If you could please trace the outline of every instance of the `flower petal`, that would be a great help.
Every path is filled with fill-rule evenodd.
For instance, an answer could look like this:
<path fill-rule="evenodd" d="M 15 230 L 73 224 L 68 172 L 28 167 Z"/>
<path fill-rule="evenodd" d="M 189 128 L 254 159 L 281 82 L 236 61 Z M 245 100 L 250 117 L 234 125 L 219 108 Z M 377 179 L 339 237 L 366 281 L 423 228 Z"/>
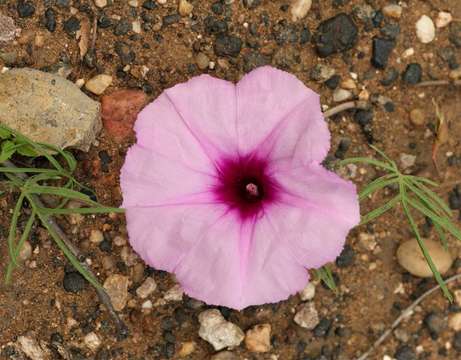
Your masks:
<path fill-rule="evenodd" d="M 120 182 L 123 194 L 123 202 L 122 207 L 126 208 L 133 207 L 140 207 L 155 206 L 169 204 L 178 204 L 203 202 L 210 203 L 214 202 L 214 198 L 210 190 L 214 180 L 214 175 L 208 174 L 188 167 L 181 160 L 171 159 L 155 151 L 136 144 L 130 148 L 126 156 L 125 162 L 121 171 Z M 211 163 L 208 167 L 212 168 Z"/>
<path fill-rule="evenodd" d="M 330 147 L 330 134 L 320 109 L 319 95 L 308 88 L 292 74 L 270 67 L 266 66 L 257 69 L 246 75 L 237 85 L 237 127 L 240 151 L 244 154 L 257 150 L 260 156 L 266 156 L 270 154 L 271 159 L 290 157 L 296 162 L 307 164 L 312 161 L 322 162 Z"/>
<path fill-rule="evenodd" d="M 146 208 L 130 208 L 126 209 L 127 227 L 130 237 L 130 243 L 133 248 L 146 263 L 158 269 L 173 272 L 183 258 L 190 252 L 193 247 L 224 212 L 223 208 L 209 205 L 189 205 L 170 205 Z M 189 270 L 198 277 L 203 273 L 200 267 Z"/>
<path fill-rule="evenodd" d="M 342 179 L 334 173 L 328 171 L 318 164 L 313 164 L 290 169 L 287 163 L 285 170 L 279 163 L 279 171 L 273 174 L 283 189 L 281 203 L 273 206 L 267 211 L 273 221 L 276 231 L 279 235 L 293 251 L 299 263 L 309 268 L 317 268 L 328 262 L 334 261 L 343 248 L 348 232 L 360 222 L 359 207 L 355 185 Z"/>
<path fill-rule="evenodd" d="M 185 83 L 179 84 L 165 91 L 166 94 L 187 126 L 197 139 L 210 157 L 215 160 L 224 154 L 235 154 L 237 150 L 236 123 L 235 124 L 236 112 L 236 105 L 235 86 L 233 83 L 215 78 L 207 75 L 202 75 L 192 79 Z"/>

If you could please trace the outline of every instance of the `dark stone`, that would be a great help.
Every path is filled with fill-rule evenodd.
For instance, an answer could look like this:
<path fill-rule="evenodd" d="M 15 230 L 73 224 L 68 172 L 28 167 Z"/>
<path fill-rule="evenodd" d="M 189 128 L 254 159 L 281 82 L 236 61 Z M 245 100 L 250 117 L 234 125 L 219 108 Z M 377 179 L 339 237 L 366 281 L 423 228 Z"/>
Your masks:
<path fill-rule="evenodd" d="M 226 35 L 222 34 L 217 36 L 215 42 L 214 48 L 214 52 L 219 56 L 225 56 L 234 57 L 238 56 L 241 50 L 242 46 L 242 42 L 240 38 L 236 36 L 232 35 Z"/>
<path fill-rule="evenodd" d="M 395 104 L 393 102 L 389 101 L 384 104 L 384 110 L 387 112 L 394 112 L 395 110 Z"/>
<path fill-rule="evenodd" d="M 282 20 L 278 24 L 274 26 L 273 35 L 277 44 L 281 46 L 286 43 L 290 43 L 294 44 L 299 41 L 298 34 L 298 29 L 293 25 L 286 22 Z"/>
<path fill-rule="evenodd" d="M 174 319 L 170 316 L 163 318 L 161 322 L 161 329 L 166 331 L 170 331 L 170 330 L 174 329 L 175 325 Z"/>
<path fill-rule="evenodd" d="M 19 0 L 17 4 L 17 10 L 19 17 L 24 18 L 31 17 L 34 15 L 35 11 L 35 7 L 32 2 L 21 0 Z"/>
<path fill-rule="evenodd" d="M 371 123 L 374 115 L 372 111 L 360 109 L 359 111 L 358 109 L 354 115 L 354 120 L 362 127 L 367 125 Z"/>
<path fill-rule="evenodd" d="M 85 279 L 80 273 L 76 272 L 66 272 L 63 279 L 63 285 L 64 289 L 68 292 L 77 293 L 81 291 L 85 288 L 86 284 L 86 280 Z"/>
<path fill-rule="evenodd" d="M 373 37 L 373 46 L 371 62 L 374 67 L 380 69 L 384 69 L 387 65 L 389 57 L 393 50 L 395 46 L 395 41 L 381 38 L 377 37 Z"/>
<path fill-rule="evenodd" d="M 170 14 L 172 15 L 167 15 L 163 17 L 163 21 L 162 22 L 164 27 L 171 25 L 180 21 L 181 17 L 179 14 Z"/>
<path fill-rule="evenodd" d="M 71 36 L 74 36 L 76 32 L 80 29 L 80 21 L 77 17 L 73 16 L 72 16 L 63 23 L 63 27 L 66 33 Z"/>
<path fill-rule="evenodd" d="M 456 187 L 449 193 L 449 197 L 448 199 L 450 208 L 454 210 L 459 209 L 461 209 L 461 195 L 458 188 Z"/>
<path fill-rule="evenodd" d="M 424 319 L 423 323 L 428 329 L 431 336 L 433 340 L 437 339 L 440 334 L 445 328 L 446 322 L 443 316 L 437 313 L 432 312 L 427 315 Z"/>
<path fill-rule="evenodd" d="M 222 20 L 214 18 L 213 16 L 209 16 L 204 19 L 205 31 L 209 34 L 216 34 L 227 33 L 228 29 L 228 26 L 226 22 Z"/>
<path fill-rule="evenodd" d="M 339 143 L 338 146 L 338 147 L 335 153 L 335 157 L 339 159 L 344 159 L 346 153 L 350 146 L 351 142 L 352 141 L 348 138 L 342 138 Z"/>
<path fill-rule="evenodd" d="M 449 36 L 449 41 L 458 48 L 461 48 L 461 22 L 457 21 L 454 21 L 450 23 L 449 31 L 450 29 Z"/>
<path fill-rule="evenodd" d="M 314 336 L 318 337 L 322 337 L 326 336 L 331 326 L 332 322 L 332 321 L 326 318 L 322 318 L 317 326 L 313 329 Z"/>
<path fill-rule="evenodd" d="M 333 90 L 337 88 L 341 80 L 341 76 L 337 74 L 336 74 L 332 76 L 327 80 L 324 83 L 329 89 Z"/>
<path fill-rule="evenodd" d="M 62 335 L 59 333 L 55 332 L 51 334 L 50 341 L 52 343 L 62 344 L 64 340 Z"/>
<path fill-rule="evenodd" d="M 456 332 L 453 338 L 452 344 L 454 349 L 459 352 L 461 352 L 461 331 L 457 331 L 459 332 Z"/>
<path fill-rule="evenodd" d="M 56 0 L 56 4 L 58 7 L 65 8 L 69 8 L 71 3 L 71 1 L 69 0 Z"/>
<path fill-rule="evenodd" d="M 402 80 L 406 83 L 412 85 L 418 84 L 421 80 L 422 76 L 422 70 L 421 66 L 417 63 L 410 63 L 406 68 L 403 74 L 402 75 Z"/>
<path fill-rule="evenodd" d="M 155 9 L 157 6 L 156 2 L 152 0 L 147 0 L 143 2 L 142 6 L 144 9 L 151 10 Z"/>
<path fill-rule="evenodd" d="M 397 38 L 400 33 L 400 27 L 398 24 L 394 23 L 387 23 L 381 28 L 380 33 L 385 37 L 394 40 Z"/>
<path fill-rule="evenodd" d="M 104 28 L 108 28 L 112 26 L 113 25 L 112 21 L 107 15 L 103 14 L 99 17 L 98 22 L 98 27 L 104 29 Z"/>
<path fill-rule="evenodd" d="M 99 243 L 99 247 L 101 251 L 108 253 L 110 253 L 112 250 L 112 242 L 107 239 L 105 239 Z"/>
<path fill-rule="evenodd" d="M 379 10 L 375 12 L 375 14 L 372 19 L 372 23 L 375 28 L 376 28 L 380 27 L 382 22 L 384 19 L 384 15 L 381 10 Z"/>
<path fill-rule="evenodd" d="M 402 345 L 404 346 L 399 347 L 396 352 L 394 356 L 396 360 L 417 360 L 417 358 L 414 351 L 408 346 L 406 345 Z"/>
<path fill-rule="evenodd" d="M 172 332 L 170 331 L 164 331 L 162 335 L 163 339 L 167 342 L 175 343 L 176 342 L 176 338 Z"/>
<path fill-rule="evenodd" d="M 115 45 L 115 51 L 119 57 L 122 64 L 125 65 L 132 63 L 134 61 L 136 57 L 135 53 L 131 50 L 130 46 L 123 42 L 116 42 Z"/>
<path fill-rule="evenodd" d="M 358 31 L 356 26 L 350 16 L 344 13 L 341 13 L 334 17 L 326 20 L 318 26 L 314 39 L 316 46 L 317 52 L 320 57 L 326 57 L 335 53 L 342 52 L 353 48 L 357 40 Z"/>
<path fill-rule="evenodd" d="M 127 34 L 131 29 L 131 25 L 129 21 L 125 19 L 121 19 L 116 25 L 114 29 L 114 35 L 118 36 L 122 36 Z"/>
<path fill-rule="evenodd" d="M 306 27 L 305 27 L 301 30 L 299 38 L 300 39 L 299 41 L 301 45 L 305 44 L 309 42 L 311 38 L 311 34 L 310 30 Z"/>
<path fill-rule="evenodd" d="M 380 84 L 384 86 L 389 86 L 391 85 L 398 79 L 399 73 L 397 69 L 393 67 L 389 68 L 384 74 L 383 78 L 380 80 Z"/>
<path fill-rule="evenodd" d="M 55 31 L 56 27 L 56 15 L 55 11 L 51 8 L 48 8 L 45 12 L 44 20 L 44 24 L 48 31 L 53 32 Z"/>
<path fill-rule="evenodd" d="M 213 3 L 211 7 L 212 12 L 216 14 L 217 15 L 222 15 L 224 12 L 224 6 L 220 1 L 216 1 L 218 2 Z"/>
<path fill-rule="evenodd" d="M 336 259 L 336 265 L 340 268 L 344 268 L 349 266 L 353 264 L 355 256 L 355 252 L 354 251 L 349 245 L 345 245 L 344 248 L 341 253 Z"/>
<path fill-rule="evenodd" d="M 174 358 L 173 357 L 175 353 L 175 349 L 176 347 L 174 343 L 169 342 L 165 344 L 164 351 L 164 356 L 168 359 Z"/>
<path fill-rule="evenodd" d="M 249 72 L 254 69 L 261 66 L 267 65 L 271 63 L 271 59 L 270 56 L 265 55 L 258 53 L 260 52 L 253 51 L 244 55 L 244 70 L 245 72 Z"/>

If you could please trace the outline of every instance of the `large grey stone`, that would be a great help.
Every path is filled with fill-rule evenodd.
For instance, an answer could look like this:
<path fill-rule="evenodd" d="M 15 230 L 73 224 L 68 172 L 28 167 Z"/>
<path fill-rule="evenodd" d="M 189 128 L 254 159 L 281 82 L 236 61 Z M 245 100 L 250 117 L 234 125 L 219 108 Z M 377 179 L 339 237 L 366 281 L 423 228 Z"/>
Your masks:
<path fill-rule="evenodd" d="M 100 116 L 100 104 L 87 96 L 73 83 L 58 75 L 43 72 L 27 68 L 9 70 L 0 76 L 0 122 L 16 130 L 38 142 L 48 143 L 61 148 L 72 147 L 87 151 L 102 127 Z"/>

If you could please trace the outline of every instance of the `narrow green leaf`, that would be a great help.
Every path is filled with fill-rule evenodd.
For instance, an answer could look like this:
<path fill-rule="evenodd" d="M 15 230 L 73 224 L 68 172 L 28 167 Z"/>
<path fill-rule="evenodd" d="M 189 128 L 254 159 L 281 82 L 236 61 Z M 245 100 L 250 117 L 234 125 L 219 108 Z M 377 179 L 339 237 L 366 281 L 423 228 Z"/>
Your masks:
<path fill-rule="evenodd" d="M 449 301 L 453 301 L 452 296 L 447 287 L 441 275 L 438 271 L 433 261 L 428 252 L 423 240 L 420 235 L 419 231 L 415 222 L 411 214 L 405 199 L 403 199 L 402 204 L 404 211 L 409 221 L 411 227 L 416 237 L 417 241 L 424 256 L 436 280 L 440 286 L 444 294 L 449 300 Z"/>
<path fill-rule="evenodd" d="M 445 201 L 441 198 L 433 191 L 422 183 L 420 182 L 418 178 L 414 178 L 410 180 L 412 184 L 413 184 L 426 194 L 428 196 L 442 208 L 446 215 L 451 218 L 452 216 L 452 212 L 451 210 Z"/>
<path fill-rule="evenodd" d="M 1 124 L 0 125 L 0 139 L 7 139 L 11 137 L 11 132 L 7 129 Z"/>
<path fill-rule="evenodd" d="M 382 215 L 383 214 L 394 207 L 394 206 L 398 204 L 401 199 L 401 198 L 400 194 L 398 194 L 388 202 L 382 206 L 371 211 L 367 214 L 363 216 L 361 220 L 360 225 L 363 225 Z"/>
<path fill-rule="evenodd" d="M 396 163 L 391 159 L 381 150 L 375 146 L 371 144 L 369 146 L 386 160 L 387 160 L 389 164 L 393 167 L 395 171 L 399 171 L 398 170 Z"/>
<path fill-rule="evenodd" d="M 335 281 L 331 271 L 328 266 L 324 266 L 318 269 L 315 269 L 315 271 L 317 278 L 324 282 L 330 290 L 337 292 L 337 289 Z"/>
<path fill-rule="evenodd" d="M 371 158 L 361 157 L 357 157 L 355 158 L 349 158 L 342 160 L 338 163 L 341 167 L 342 166 L 353 163 L 365 163 L 394 172 L 395 170 L 393 167 L 381 161 L 376 160 Z"/>
<path fill-rule="evenodd" d="M 2 142 L 0 152 L 0 163 L 10 159 L 13 154 L 14 154 L 17 148 L 17 145 L 13 142 L 9 140 L 6 140 Z"/>
<path fill-rule="evenodd" d="M 448 251 L 448 242 L 445 234 L 443 230 L 439 224 L 435 223 L 434 224 L 434 228 L 437 233 L 437 234 L 439 237 L 445 250 Z"/>
<path fill-rule="evenodd" d="M 65 208 L 67 209 L 59 208 L 39 208 L 42 213 L 49 215 L 55 215 L 74 214 L 78 213 L 79 214 L 87 214 L 110 213 L 123 213 L 126 211 L 122 208 L 104 207 L 91 207 L 89 208 Z"/>
<path fill-rule="evenodd" d="M 10 225 L 9 230 L 8 238 L 7 240 L 10 258 L 12 262 L 16 265 L 15 256 L 14 257 L 15 245 L 15 239 L 17 231 L 17 224 L 23 204 L 25 198 L 25 194 L 21 193 L 17 202 L 16 203 L 12 216 Z"/>
<path fill-rule="evenodd" d="M 389 174 L 378 178 L 371 182 L 360 192 L 359 196 L 359 200 L 361 200 L 377 190 L 381 189 L 389 185 L 396 183 L 398 179 L 395 174 Z"/>

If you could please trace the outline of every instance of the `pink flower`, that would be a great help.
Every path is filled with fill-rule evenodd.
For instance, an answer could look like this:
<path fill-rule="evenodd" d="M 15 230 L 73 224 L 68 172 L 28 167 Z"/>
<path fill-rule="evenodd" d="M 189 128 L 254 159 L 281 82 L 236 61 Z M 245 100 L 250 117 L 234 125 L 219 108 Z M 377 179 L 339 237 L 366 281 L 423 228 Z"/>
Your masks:
<path fill-rule="evenodd" d="M 261 67 L 248 74 L 237 84 L 202 75 L 166 90 L 140 113 L 135 125 L 137 143 L 129 149 L 121 174 L 121 184 L 130 242 L 135 251 L 151 266 L 174 273 L 187 294 L 208 303 L 240 309 L 253 305 L 280 301 L 304 288 L 308 280 L 307 268 L 317 268 L 336 259 L 341 251 L 349 230 L 359 222 L 359 208 L 355 186 L 323 168 L 320 163 L 328 152 L 330 135 L 320 109 L 319 96 L 291 74 L 269 67 Z"/>

